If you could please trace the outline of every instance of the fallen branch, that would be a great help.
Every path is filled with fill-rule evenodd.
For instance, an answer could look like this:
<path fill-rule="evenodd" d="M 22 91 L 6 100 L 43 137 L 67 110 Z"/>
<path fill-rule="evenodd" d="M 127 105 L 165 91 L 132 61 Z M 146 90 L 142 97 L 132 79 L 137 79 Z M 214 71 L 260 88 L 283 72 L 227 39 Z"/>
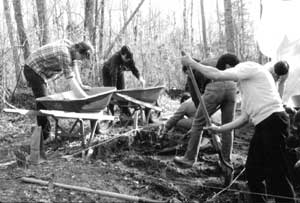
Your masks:
<path fill-rule="evenodd" d="M 114 198 L 120 199 L 137 202 L 140 203 L 166 203 L 169 201 L 167 200 L 162 201 L 158 200 L 155 200 L 143 198 L 137 196 L 133 196 L 124 194 L 117 193 L 101 190 L 96 190 L 85 187 L 76 186 L 53 182 L 53 184 L 54 186 L 72 190 L 74 190 L 82 192 L 94 193 L 97 194 Z M 41 185 L 45 185 L 44 186 L 49 184 L 49 181 L 45 181 L 33 178 L 23 177 L 20 180 L 26 183 L 32 183 Z"/>

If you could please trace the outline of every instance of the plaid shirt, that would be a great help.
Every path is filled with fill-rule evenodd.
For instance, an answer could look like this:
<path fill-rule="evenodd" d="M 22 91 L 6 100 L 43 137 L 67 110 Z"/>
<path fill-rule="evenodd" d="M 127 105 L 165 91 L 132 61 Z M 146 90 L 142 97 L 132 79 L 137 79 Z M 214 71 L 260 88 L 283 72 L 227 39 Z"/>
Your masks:
<path fill-rule="evenodd" d="M 50 43 L 41 47 L 31 54 L 26 60 L 25 64 L 35 71 L 39 75 L 44 79 L 45 83 L 49 80 L 55 80 L 63 74 L 67 78 L 73 77 L 73 72 L 72 68 L 74 65 L 69 50 L 73 43 L 68 40 L 61 40 L 56 42 Z"/>

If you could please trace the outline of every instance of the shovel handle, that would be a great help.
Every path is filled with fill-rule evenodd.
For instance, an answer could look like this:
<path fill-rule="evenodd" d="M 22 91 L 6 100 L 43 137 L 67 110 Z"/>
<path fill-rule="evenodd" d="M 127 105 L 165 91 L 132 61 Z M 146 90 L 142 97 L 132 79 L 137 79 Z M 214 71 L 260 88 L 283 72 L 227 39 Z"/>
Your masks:
<path fill-rule="evenodd" d="M 197 96 L 199 100 L 199 104 L 201 105 L 202 110 L 205 117 L 206 123 L 207 126 L 211 126 L 211 122 L 210 117 L 209 115 L 203 99 L 199 89 L 195 78 L 191 68 L 192 67 L 188 66 L 187 71 L 187 73 L 191 80 L 195 91 Z M 184 56 L 187 54 L 183 51 L 181 51 L 182 56 Z"/>

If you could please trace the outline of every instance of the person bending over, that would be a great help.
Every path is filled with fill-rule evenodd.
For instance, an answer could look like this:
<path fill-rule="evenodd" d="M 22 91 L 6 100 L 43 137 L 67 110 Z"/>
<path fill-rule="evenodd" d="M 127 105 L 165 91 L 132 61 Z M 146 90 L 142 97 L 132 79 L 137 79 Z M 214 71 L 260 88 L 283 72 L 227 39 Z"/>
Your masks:
<path fill-rule="evenodd" d="M 88 42 L 84 42 L 74 43 L 68 40 L 60 40 L 55 42 L 47 44 L 41 47 L 36 50 L 26 59 L 24 67 L 24 75 L 29 85 L 32 89 L 35 98 L 47 96 L 48 94 L 47 90 L 48 84 L 47 86 L 48 81 L 57 79 L 63 75 L 68 82 L 76 97 L 86 97 L 87 95 L 84 90 L 90 89 L 90 87 L 82 84 L 82 83 L 78 68 L 76 64 L 76 60 L 82 60 L 89 59 L 93 51 L 93 47 Z M 37 116 L 37 121 L 38 125 L 42 127 L 42 137 L 44 140 L 48 139 L 50 134 L 51 128 L 50 123 L 46 116 Z M 41 103 L 37 103 L 36 106 L 37 110 L 46 109 Z"/>

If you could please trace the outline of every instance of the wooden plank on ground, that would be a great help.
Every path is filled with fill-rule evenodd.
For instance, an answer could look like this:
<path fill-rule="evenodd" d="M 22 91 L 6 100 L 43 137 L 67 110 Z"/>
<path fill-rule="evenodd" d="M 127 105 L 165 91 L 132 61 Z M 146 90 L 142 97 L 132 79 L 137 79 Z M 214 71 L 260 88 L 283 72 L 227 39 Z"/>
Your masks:
<path fill-rule="evenodd" d="M 102 111 L 101 112 L 93 113 L 80 113 L 70 112 L 51 110 L 38 110 L 40 111 L 35 110 L 17 109 L 6 109 L 8 108 L 4 109 L 4 112 L 13 113 L 18 113 L 23 115 L 32 116 L 44 115 L 49 116 L 53 116 L 59 118 L 67 118 L 93 120 L 114 120 L 115 118 L 114 116 L 108 115 L 104 115 Z"/>

